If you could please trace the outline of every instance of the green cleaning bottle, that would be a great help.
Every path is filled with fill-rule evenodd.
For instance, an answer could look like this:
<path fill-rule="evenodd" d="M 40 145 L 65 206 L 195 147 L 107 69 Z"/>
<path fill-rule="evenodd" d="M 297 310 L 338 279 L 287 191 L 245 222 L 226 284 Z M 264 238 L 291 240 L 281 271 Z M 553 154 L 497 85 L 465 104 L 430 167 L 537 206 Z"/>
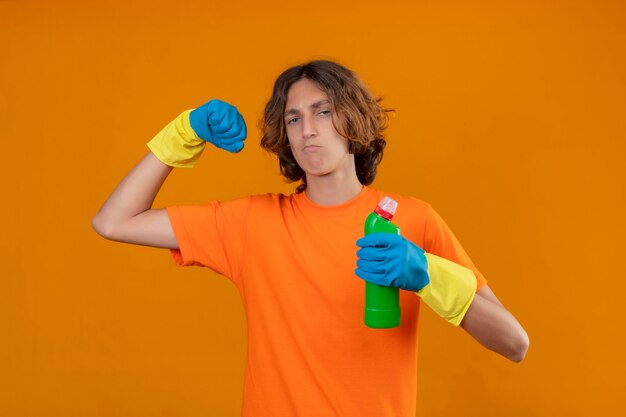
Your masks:
<path fill-rule="evenodd" d="M 400 325 L 399 289 L 395 287 L 381 286 L 366 281 L 365 306 L 364 320 L 367 327 L 374 328 L 392 328 Z M 396 211 L 397 206 L 397 202 L 388 197 L 384 197 L 372 213 L 368 215 L 364 225 L 365 236 L 372 233 L 385 233 L 400 234 L 400 228 L 391 221 Z"/>

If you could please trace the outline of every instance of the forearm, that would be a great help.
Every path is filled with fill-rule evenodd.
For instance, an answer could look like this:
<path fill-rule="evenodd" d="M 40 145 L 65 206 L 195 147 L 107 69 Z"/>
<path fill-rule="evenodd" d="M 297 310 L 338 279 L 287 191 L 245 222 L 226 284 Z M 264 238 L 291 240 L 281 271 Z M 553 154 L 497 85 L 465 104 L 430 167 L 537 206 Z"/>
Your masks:
<path fill-rule="evenodd" d="M 151 208 L 155 198 L 164 182 L 173 168 L 159 161 L 150 151 L 131 171 L 114 190 L 94 217 L 92 223 L 95 230 L 100 234 L 110 239 L 119 240 L 116 236 L 124 225 L 136 216 L 145 212 Z"/>
<path fill-rule="evenodd" d="M 499 302 L 488 287 L 484 287 L 475 296 L 460 326 L 485 347 L 502 355 L 515 362 L 521 362 L 526 354 L 529 344 L 529 340 L 525 331 L 513 315 L 506 310 Z"/>

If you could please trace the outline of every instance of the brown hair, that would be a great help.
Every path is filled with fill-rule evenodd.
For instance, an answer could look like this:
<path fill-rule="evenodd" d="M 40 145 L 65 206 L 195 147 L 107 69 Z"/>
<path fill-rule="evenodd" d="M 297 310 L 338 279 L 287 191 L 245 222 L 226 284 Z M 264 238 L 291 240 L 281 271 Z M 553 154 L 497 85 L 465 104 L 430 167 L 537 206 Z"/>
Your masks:
<path fill-rule="evenodd" d="M 320 60 L 289 68 L 278 77 L 274 85 L 272 96 L 266 105 L 264 115 L 260 125 L 263 135 L 261 141 L 261 147 L 278 156 L 282 175 L 290 182 L 302 180 L 302 184 L 297 189 L 297 193 L 306 190 L 306 174 L 297 163 L 293 155 L 287 138 L 284 114 L 289 89 L 297 81 L 306 78 L 316 83 L 320 89 L 326 93 L 333 106 L 333 123 L 338 133 L 349 141 L 349 152 L 355 155 L 356 174 L 360 182 L 365 185 L 371 184 L 375 178 L 377 166 L 381 161 L 386 143 L 383 133 L 387 126 L 388 119 L 387 112 L 392 111 L 381 107 L 379 103 L 381 99 L 374 98 L 352 71 L 334 62 Z"/>

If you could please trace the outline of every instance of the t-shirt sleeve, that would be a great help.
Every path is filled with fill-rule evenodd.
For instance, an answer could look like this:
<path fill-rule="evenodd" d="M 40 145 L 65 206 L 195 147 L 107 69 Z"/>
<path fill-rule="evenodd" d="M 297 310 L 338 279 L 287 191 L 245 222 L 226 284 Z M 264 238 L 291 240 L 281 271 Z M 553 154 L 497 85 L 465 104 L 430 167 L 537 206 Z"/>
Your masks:
<path fill-rule="evenodd" d="M 487 282 L 483 275 L 476 267 L 448 226 L 435 210 L 429 206 L 426 214 L 424 230 L 424 249 L 425 251 L 447 259 L 472 270 L 477 280 L 477 291 L 481 289 Z"/>
<path fill-rule="evenodd" d="M 180 249 L 172 249 L 171 254 L 175 263 L 181 266 L 195 265 L 207 267 L 229 278 L 237 284 L 242 264 L 245 241 L 247 211 L 249 199 L 240 199 L 227 202 L 213 201 L 203 205 L 190 205 L 168 206 L 166 210 Z"/>

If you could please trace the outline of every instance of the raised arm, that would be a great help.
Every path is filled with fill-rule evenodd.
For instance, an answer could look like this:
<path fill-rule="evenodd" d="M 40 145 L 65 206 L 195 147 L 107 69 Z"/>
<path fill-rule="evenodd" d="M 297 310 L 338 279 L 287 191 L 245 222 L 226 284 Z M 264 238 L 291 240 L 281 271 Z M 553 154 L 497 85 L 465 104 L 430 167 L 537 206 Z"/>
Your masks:
<path fill-rule="evenodd" d="M 234 106 L 218 100 L 213 100 L 192 111 L 184 112 L 168 125 L 147 144 L 151 151 L 137 164 L 115 189 L 92 220 L 92 225 L 96 232 L 108 239 L 127 243 L 166 248 L 178 248 L 178 244 L 165 209 L 151 208 L 156 196 L 173 167 L 193 167 L 203 151 L 206 141 L 230 152 L 238 152 L 243 148 L 246 135 L 246 127 L 243 118 Z"/>
<path fill-rule="evenodd" d="M 96 232 L 107 239 L 123 242 L 165 248 L 178 248 L 178 244 L 171 226 L 165 209 L 155 209 L 151 208 L 155 198 L 165 180 L 173 168 L 161 162 L 153 153 L 149 152 L 118 185 L 92 220 L 92 225 Z"/>

